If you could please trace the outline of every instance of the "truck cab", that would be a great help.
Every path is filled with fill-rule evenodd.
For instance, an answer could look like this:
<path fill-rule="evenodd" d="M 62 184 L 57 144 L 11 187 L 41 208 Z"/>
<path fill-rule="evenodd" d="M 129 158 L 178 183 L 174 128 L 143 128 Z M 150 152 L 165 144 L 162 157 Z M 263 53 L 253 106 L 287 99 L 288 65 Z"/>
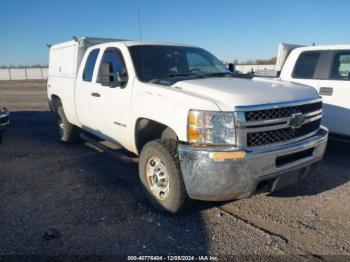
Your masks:
<path fill-rule="evenodd" d="M 280 73 L 280 79 L 286 81 L 308 85 L 314 87 L 323 99 L 324 106 L 323 117 L 323 123 L 331 132 L 339 137 L 350 137 L 350 49 L 350 45 L 331 45 L 329 46 L 312 46 L 306 47 L 294 46 L 286 58 Z"/>

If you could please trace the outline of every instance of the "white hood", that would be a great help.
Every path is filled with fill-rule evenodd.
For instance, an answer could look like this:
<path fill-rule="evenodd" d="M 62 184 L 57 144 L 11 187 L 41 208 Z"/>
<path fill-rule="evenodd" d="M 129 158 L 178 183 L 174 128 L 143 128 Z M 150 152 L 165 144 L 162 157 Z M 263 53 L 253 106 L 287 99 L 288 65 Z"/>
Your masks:
<path fill-rule="evenodd" d="M 181 89 L 185 92 L 208 99 L 217 104 L 222 111 L 232 111 L 235 106 L 240 106 L 257 105 L 273 103 L 286 102 L 308 99 L 314 99 L 319 97 L 315 89 L 311 87 L 282 81 L 273 79 L 255 78 L 251 80 L 245 79 L 222 77 L 211 78 L 180 81 L 172 86 Z"/>

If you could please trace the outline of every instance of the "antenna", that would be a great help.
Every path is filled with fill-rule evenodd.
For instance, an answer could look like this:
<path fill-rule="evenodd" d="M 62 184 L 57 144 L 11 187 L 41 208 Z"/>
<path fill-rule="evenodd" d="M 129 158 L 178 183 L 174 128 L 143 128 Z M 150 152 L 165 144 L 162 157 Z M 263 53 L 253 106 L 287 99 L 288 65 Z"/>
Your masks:
<path fill-rule="evenodd" d="M 144 63 L 143 46 L 142 43 L 143 39 L 142 41 L 142 35 L 141 20 L 140 11 L 138 7 L 137 11 L 138 19 L 139 35 L 139 40 L 141 44 L 140 50 L 142 71 L 143 80 L 145 80 L 145 76 Z"/>
<path fill-rule="evenodd" d="M 138 19 L 139 38 L 140 42 L 142 42 L 142 33 L 141 24 L 140 11 L 138 7 L 137 11 Z"/>

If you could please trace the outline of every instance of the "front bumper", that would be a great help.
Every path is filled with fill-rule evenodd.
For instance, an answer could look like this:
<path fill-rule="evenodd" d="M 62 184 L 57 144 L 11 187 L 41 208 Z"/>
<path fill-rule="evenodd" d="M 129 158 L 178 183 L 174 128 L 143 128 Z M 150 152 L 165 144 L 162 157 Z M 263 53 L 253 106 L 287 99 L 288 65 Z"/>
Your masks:
<path fill-rule="evenodd" d="M 9 112 L 3 112 L 5 113 L 0 113 L 0 133 L 4 132 L 8 127 L 9 125 Z"/>
<path fill-rule="evenodd" d="M 182 172 L 187 192 L 190 198 L 194 199 L 210 201 L 220 201 L 236 199 L 247 197 L 255 193 L 261 185 L 271 184 L 270 190 L 275 190 L 294 183 L 308 174 L 322 159 L 326 148 L 328 136 L 328 130 L 322 126 L 315 135 L 299 141 L 280 146 L 265 147 L 264 149 L 250 151 L 246 150 L 244 158 L 215 160 L 211 157 L 213 152 L 231 152 L 239 149 L 231 148 L 200 148 L 182 144 L 178 144 L 178 150 Z M 287 162 L 280 165 L 275 164 L 278 158 L 286 156 Z M 288 155 L 299 155 L 295 161 L 289 161 Z M 311 152 L 310 154 L 300 158 L 300 152 Z"/>

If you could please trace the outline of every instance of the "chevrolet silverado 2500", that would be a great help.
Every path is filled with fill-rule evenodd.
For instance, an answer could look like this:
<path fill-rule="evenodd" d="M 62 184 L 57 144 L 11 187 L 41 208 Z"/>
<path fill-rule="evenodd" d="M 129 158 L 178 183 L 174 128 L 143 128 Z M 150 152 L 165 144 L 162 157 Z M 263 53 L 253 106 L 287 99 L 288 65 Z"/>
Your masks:
<path fill-rule="evenodd" d="M 213 201 L 229 200 L 247 197 L 257 192 L 275 190 L 294 183 L 306 176 L 322 159 L 326 146 L 328 135 L 327 129 L 320 125 L 322 113 L 322 102 L 318 94 L 313 88 L 275 80 L 251 80 L 234 78 L 224 65 L 210 53 L 200 48 L 185 45 L 92 38 L 82 38 L 50 46 L 49 76 L 47 85 L 49 103 L 56 120 L 59 141 L 69 143 L 77 141 L 81 129 L 98 137 L 120 145 L 139 156 L 139 175 L 148 197 L 155 206 L 172 213 L 180 212 L 195 199 Z"/>

